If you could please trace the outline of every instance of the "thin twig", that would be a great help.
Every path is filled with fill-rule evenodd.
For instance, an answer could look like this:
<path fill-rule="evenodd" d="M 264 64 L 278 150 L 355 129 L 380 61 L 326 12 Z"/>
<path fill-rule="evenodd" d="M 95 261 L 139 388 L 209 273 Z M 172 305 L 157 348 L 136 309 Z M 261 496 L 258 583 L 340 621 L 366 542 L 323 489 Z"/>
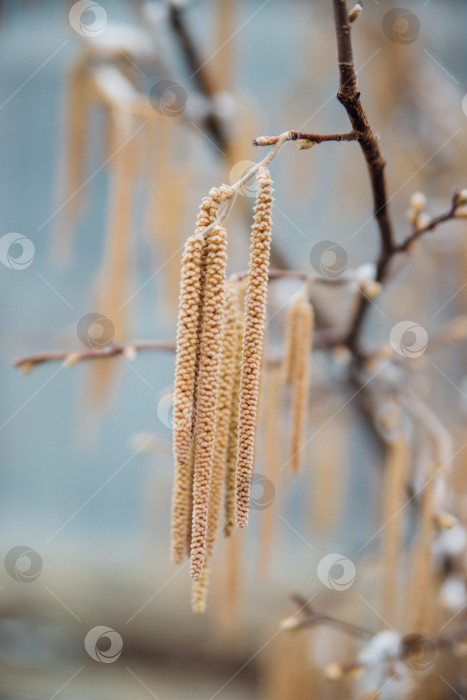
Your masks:
<path fill-rule="evenodd" d="M 299 132 L 292 130 L 288 132 L 288 137 L 286 140 L 290 141 L 303 140 L 312 142 L 316 144 L 334 141 L 338 142 L 347 141 L 354 141 L 359 139 L 359 134 L 354 130 L 350 132 L 346 133 L 327 134 L 323 135 L 310 133 Z M 254 146 L 270 146 L 276 144 L 279 139 L 279 136 L 261 136 L 256 138 L 252 142 Z"/>
<path fill-rule="evenodd" d="M 300 615 L 297 620 L 290 624 L 290 629 L 294 631 L 303 628 L 322 624 L 335 627 L 347 633 L 360 638 L 372 638 L 374 633 L 369 630 L 344 621 L 340 620 L 329 615 L 316 612 L 310 605 L 305 598 L 298 594 L 294 594 L 290 597 L 298 605 Z M 284 626 L 287 628 L 287 624 Z"/>
<path fill-rule="evenodd" d="M 38 353 L 16 359 L 13 364 L 18 368 L 31 369 L 37 365 L 49 362 L 62 361 L 70 365 L 86 360 L 97 359 L 102 359 L 121 355 L 129 357 L 133 356 L 135 352 L 150 350 L 175 351 L 175 343 L 166 341 L 135 341 L 137 342 L 126 344 L 112 344 L 102 348 L 93 348 L 81 351 L 58 351 Z"/>

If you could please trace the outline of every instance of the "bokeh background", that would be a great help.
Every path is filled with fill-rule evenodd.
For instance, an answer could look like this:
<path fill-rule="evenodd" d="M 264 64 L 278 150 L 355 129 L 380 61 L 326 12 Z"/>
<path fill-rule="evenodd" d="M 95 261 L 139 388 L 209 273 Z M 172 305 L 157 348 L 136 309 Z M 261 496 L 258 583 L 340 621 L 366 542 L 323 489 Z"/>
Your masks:
<path fill-rule="evenodd" d="M 175 4 L 202 63 L 196 76 L 166 3 L 113 0 L 90 3 L 78 25 L 68 14 L 75 4 L 57 0 L 3 1 L 0 26 L 0 212 L 1 366 L 2 383 L 0 425 L 3 455 L 0 514 L 2 559 L 14 550 L 0 571 L 0 698 L 214 698 L 261 698 L 279 620 L 291 612 L 289 593 L 299 591 L 335 609 L 349 605 L 320 584 L 316 566 L 324 554 L 337 551 L 360 562 L 358 591 L 371 599 L 372 558 L 378 539 L 359 552 L 375 531 L 381 454 L 357 402 L 351 401 L 328 426 L 328 418 L 348 397 L 340 366 L 317 352 L 313 378 L 320 401 L 310 417 L 322 441 L 311 441 L 302 475 L 292 479 L 286 469 L 268 492 L 258 483 L 250 530 L 234 545 L 241 550 L 239 591 L 234 610 L 229 592 L 229 549 L 220 541 L 207 614 L 199 618 L 190 612 L 188 572 L 169 563 L 170 492 L 172 479 L 170 399 L 174 353 L 145 351 L 131 357 L 65 366 L 60 363 L 44 363 L 25 376 L 13 366 L 15 358 L 39 351 L 82 350 L 91 347 L 89 313 L 110 317 L 116 340 L 174 340 L 180 248 L 194 226 L 198 203 L 211 186 L 238 179 L 249 163 L 265 155 L 250 144 L 255 136 L 293 129 L 323 133 L 348 130 L 346 114 L 335 98 L 337 79 L 331 1 L 206 1 Z M 467 4 L 461 0 L 405 1 L 402 23 L 391 13 L 398 3 L 368 1 L 353 31 L 362 96 L 387 158 L 391 205 L 401 239 L 409 229 L 404 215 L 411 192 L 422 188 L 434 214 L 446 207 L 455 188 L 466 184 L 467 84 Z M 364 163 L 356 143 L 328 143 L 304 152 L 286 144 L 272 166 L 276 195 L 274 222 L 275 263 L 312 272 L 313 246 L 323 239 L 344 247 L 351 268 L 374 260 L 378 245 Z M 366 332 L 370 341 L 386 341 L 393 322 L 413 316 L 430 331 L 467 304 L 458 276 L 467 273 L 463 227 L 452 224 L 432 236 L 389 292 L 376 302 Z M 137 90 L 150 122 L 124 147 L 136 163 L 126 181 L 134 199 L 126 238 L 116 246 L 125 263 L 125 279 L 109 262 L 125 206 L 112 188 L 116 170 L 105 88 L 124 104 L 127 95 L 106 67 L 117 71 Z M 466 400 L 450 384 L 461 386 L 466 369 L 461 355 L 444 358 L 448 381 L 437 372 L 426 391 L 456 425 L 465 418 Z M 243 193 L 229 221 L 231 272 L 246 269 L 252 193 Z M 83 642 L 88 632 L 101 625 L 116 631 L 124 647 L 116 663 L 97 663 Z M 295 285 L 286 281 L 271 288 L 270 344 L 279 349 L 284 306 Z M 261 522 L 267 509 L 274 508 L 274 545 L 268 573 L 259 572 Z M 101 75 L 103 94 L 76 93 L 71 76 L 84 61 Z M 33 253 L 18 270 L 6 253 L 12 231 L 33 242 Z M 326 289 L 318 301 L 325 315 L 345 321 L 350 301 Z M 337 486 L 320 492 L 311 466 L 324 449 Z M 374 625 L 373 612 L 353 594 L 354 617 Z M 85 161 L 70 191 L 70 173 L 79 151 Z M 117 286 L 119 298 L 117 308 L 103 291 Z M 85 118 L 72 113 L 88 99 Z M 105 652 L 108 640 L 94 641 Z M 171 81 L 168 96 L 161 81 Z"/>

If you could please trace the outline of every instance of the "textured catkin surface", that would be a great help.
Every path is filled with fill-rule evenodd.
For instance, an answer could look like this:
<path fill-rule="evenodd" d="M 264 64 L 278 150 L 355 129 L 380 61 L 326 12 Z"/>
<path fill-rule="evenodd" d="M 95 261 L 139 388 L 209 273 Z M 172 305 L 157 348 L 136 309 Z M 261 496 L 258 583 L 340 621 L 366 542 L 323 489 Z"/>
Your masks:
<path fill-rule="evenodd" d="M 232 391 L 230 420 L 229 424 L 226 457 L 225 480 L 225 516 L 224 535 L 227 537 L 231 535 L 236 523 L 236 470 L 238 450 L 238 425 L 240 384 L 242 349 L 244 332 L 243 317 L 241 310 L 240 303 L 243 299 L 242 288 L 238 284 L 235 290 L 236 295 L 237 319 L 235 331 L 234 368 L 234 373 Z"/>
<path fill-rule="evenodd" d="M 293 364 L 291 368 L 292 390 L 292 425 L 291 458 L 292 470 L 295 475 L 299 472 L 303 449 L 303 439 L 306 422 L 308 389 L 314 318 L 313 310 L 306 293 L 302 293 L 295 304 L 295 329 L 293 343 Z"/>
<path fill-rule="evenodd" d="M 293 369 L 295 358 L 295 341 L 297 329 L 297 311 L 296 304 L 292 303 L 289 307 L 287 312 L 285 330 L 285 343 L 283 363 L 283 371 L 284 381 L 289 384 L 292 380 Z"/>
<path fill-rule="evenodd" d="M 237 335 L 239 310 L 236 292 L 233 284 L 229 282 L 226 286 L 226 296 L 224 316 L 223 342 L 219 389 L 217 407 L 217 419 L 212 471 L 212 480 L 209 501 L 209 512 L 207 542 L 207 556 L 211 555 L 215 545 L 221 514 L 226 468 L 226 461 L 229 436 L 229 429 L 233 407 L 232 395 L 235 378 L 236 366 Z"/>
<path fill-rule="evenodd" d="M 177 336 L 177 352 L 175 376 L 173 408 L 173 447 L 176 466 L 172 507 L 172 561 L 180 564 L 186 553 L 191 514 L 192 468 L 192 409 L 194 399 L 199 317 L 202 298 L 202 284 L 201 275 L 204 241 L 202 235 L 196 234 L 187 241 L 183 255 Z"/>
<path fill-rule="evenodd" d="M 173 408 L 173 448 L 175 460 L 175 476 L 172 503 L 172 561 L 179 564 L 190 551 L 194 454 L 193 437 L 196 414 L 197 384 L 200 358 L 200 339 L 203 320 L 207 246 L 203 233 L 207 226 L 214 222 L 223 194 L 222 189 L 213 188 L 207 197 L 203 198 L 197 217 L 197 228 L 195 234 L 187 240 L 182 259 L 182 268 L 180 288 L 177 333 L 177 345 Z"/>
<path fill-rule="evenodd" d="M 180 294 L 177 336 L 177 349 L 174 393 L 173 416 L 174 440 L 174 452 L 177 463 L 183 464 L 187 461 L 191 447 L 191 416 L 193 403 L 198 326 L 202 295 L 201 271 L 203 254 L 204 240 L 200 233 L 188 238 L 182 260 L 182 274 Z"/>
<path fill-rule="evenodd" d="M 225 295 L 226 245 L 226 232 L 220 227 L 215 227 L 211 235 L 207 238 L 206 251 L 205 286 L 203 305 L 203 316 L 200 343 L 200 354 L 197 387 L 195 440 L 195 464 L 193 490 L 192 536 L 191 545 L 191 575 L 194 580 L 198 580 L 202 572 L 206 549 L 209 504 L 216 423 L 216 412 L 219 383 L 220 362 L 222 345 L 222 330 Z"/>
<path fill-rule="evenodd" d="M 251 240 L 248 284 L 246 300 L 244 339 L 243 343 L 238 434 L 238 450 L 236 484 L 236 515 L 237 525 L 243 528 L 247 526 L 251 489 L 251 481 L 254 463 L 256 423 L 265 332 L 268 277 L 271 237 L 272 182 L 269 173 L 264 167 L 258 170 L 258 189 Z"/>

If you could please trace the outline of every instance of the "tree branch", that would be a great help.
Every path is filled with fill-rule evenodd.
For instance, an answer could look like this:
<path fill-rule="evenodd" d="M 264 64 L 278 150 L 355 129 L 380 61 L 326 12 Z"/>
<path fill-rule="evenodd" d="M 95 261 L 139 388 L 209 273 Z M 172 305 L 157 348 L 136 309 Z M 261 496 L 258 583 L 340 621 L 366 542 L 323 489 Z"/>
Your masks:
<path fill-rule="evenodd" d="M 148 350 L 175 351 L 175 343 L 166 341 L 135 341 L 137 342 L 126 344 L 112 344 L 102 348 L 93 348 L 81 351 L 64 351 L 44 352 L 22 357 L 15 360 L 14 365 L 24 371 L 29 371 L 37 365 L 49 362 L 62 361 L 69 366 L 85 360 L 96 359 L 102 359 L 121 355 L 129 359 L 133 357 L 137 352 Z"/>
<path fill-rule="evenodd" d="M 338 142 L 345 141 L 354 141 L 359 139 L 359 133 L 353 130 L 347 133 L 326 134 L 324 135 L 300 132 L 292 130 L 288 132 L 288 141 L 303 140 L 311 142 L 315 144 L 334 141 Z M 254 146 L 270 146 L 275 144 L 279 141 L 279 136 L 261 136 L 256 138 L 252 142 Z"/>
<path fill-rule="evenodd" d="M 171 3 L 169 9 L 170 24 L 178 41 L 185 60 L 191 74 L 199 89 L 209 101 L 212 107 L 215 94 L 215 89 L 204 67 L 194 42 L 184 20 L 183 14 L 184 10 L 183 8 Z M 218 147 L 223 151 L 228 150 L 228 142 L 221 121 L 215 112 L 211 109 L 205 119 L 205 125 Z"/>
<path fill-rule="evenodd" d="M 361 102 L 354 62 L 351 38 L 351 30 L 346 0 L 333 0 L 340 83 L 337 97 L 346 110 L 354 131 L 359 133 L 359 143 L 366 161 L 371 183 L 375 216 L 379 229 L 381 241 L 380 255 L 377 264 L 376 282 L 383 282 L 387 273 L 389 263 L 395 247 L 393 228 L 388 207 L 388 199 L 384 157 L 380 148 L 378 138 L 371 127 Z M 346 342 L 349 348 L 358 355 L 358 343 L 360 330 L 368 308 L 368 300 L 361 296 L 358 303 Z"/>

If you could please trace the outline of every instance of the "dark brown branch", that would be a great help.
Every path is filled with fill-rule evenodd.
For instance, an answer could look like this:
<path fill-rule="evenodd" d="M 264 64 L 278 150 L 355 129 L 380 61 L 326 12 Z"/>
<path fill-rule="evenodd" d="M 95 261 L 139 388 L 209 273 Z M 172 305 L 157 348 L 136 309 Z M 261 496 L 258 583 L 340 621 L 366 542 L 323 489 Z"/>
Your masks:
<path fill-rule="evenodd" d="M 324 142 L 330 142 L 355 141 L 359 139 L 359 134 L 354 130 L 347 133 L 325 134 L 316 134 L 300 132 L 291 130 L 289 133 L 289 137 L 287 140 L 293 141 L 300 140 L 306 140 L 318 144 Z M 278 136 L 262 136 L 255 138 L 252 142 L 254 146 L 270 146 L 276 144 L 279 138 Z"/>
<path fill-rule="evenodd" d="M 198 88 L 211 105 L 211 110 L 204 120 L 204 125 L 213 141 L 222 154 L 228 156 L 233 153 L 231 140 L 226 133 L 221 120 L 213 109 L 216 91 L 215 86 L 204 64 L 184 18 L 184 7 L 178 7 L 174 4 L 170 4 L 170 23 L 180 47 L 191 77 L 195 82 Z M 271 248 L 271 261 L 278 267 L 287 268 L 287 260 L 274 243 Z M 244 202 L 242 205 L 245 217 L 249 223 L 250 213 Z"/>
<path fill-rule="evenodd" d="M 395 247 L 393 228 L 388 207 L 388 199 L 384 157 L 380 148 L 378 138 L 371 127 L 361 102 L 353 56 L 350 25 L 346 0 L 333 0 L 340 80 L 340 84 L 337 97 L 346 110 L 354 131 L 359 133 L 359 143 L 366 161 L 371 182 L 375 218 L 379 229 L 381 241 L 381 250 L 377 265 L 376 282 L 383 282 L 387 274 L 389 262 Z M 358 355 L 359 333 L 369 306 L 368 301 L 362 295 L 359 299 L 347 339 L 347 346 Z"/>
<path fill-rule="evenodd" d="M 170 20 L 171 26 L 178 41 L 192 78 L 193 78 L 202 94 L 208 99 L 212 107 L 215 94 L 215 90 L 207 72 L 203 66 L 203 63 L 188 29 L 185 23 L 183 15 L 183 9 L 172 3 L 170 6 Z M 228 143 L 220 120 L 216 113 L 211 109 L 205 120 L 205 125 L 220 150 L 224 152 L 228 150 Z"/>
<path fill-rule="evenodd" d="M 35 366 L 44 363 L 58 361 L 68 362 L 71 365 L 81 361 L 93 359 L 100 359 L 122 355 L 130 356 L 136 352 L 147 350 L 175 351 L 175 344 L 167 341 L 138 341 L 136 342 L 123 345 L 119 344 L 112 344 L 102 348 L 96 348 L 80 351 L 59 351 L 38 353 L 31 355 L 19 358 L 13 364 L 18 368 L 30 370 Z"/>

